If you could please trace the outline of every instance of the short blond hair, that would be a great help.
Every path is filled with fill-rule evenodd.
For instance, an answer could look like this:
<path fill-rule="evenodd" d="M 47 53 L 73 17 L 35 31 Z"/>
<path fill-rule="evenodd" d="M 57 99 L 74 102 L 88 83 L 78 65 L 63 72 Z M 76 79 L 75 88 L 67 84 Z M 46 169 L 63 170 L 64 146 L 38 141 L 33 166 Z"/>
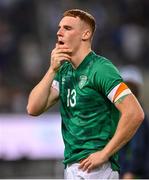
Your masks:
<path fill-rule="evenodd" d="M 92 31 L 92 36 L 94 34 L 96 27 L 96 25 L 95 18 L 90 14 L 89 13 L 79 9 L 70 9 L 72 10 L 68 10 L 64 12 L 63 17 L 67 16 L 74 17 L 78 17 L 82 20 L 89 25 Z"/>

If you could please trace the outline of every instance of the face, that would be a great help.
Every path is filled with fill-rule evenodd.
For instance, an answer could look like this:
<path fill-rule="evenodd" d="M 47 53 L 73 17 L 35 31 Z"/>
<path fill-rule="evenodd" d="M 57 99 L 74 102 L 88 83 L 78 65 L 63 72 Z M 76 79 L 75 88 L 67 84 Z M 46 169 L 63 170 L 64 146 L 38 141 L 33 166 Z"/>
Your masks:
<path fill-rule="evenodd" d="M 73 17 L 65 16 L 67 17 L 62 18 L 62 19 L 59 24 L 59 29 L 57 33 L 58 39 L 58 43 L 62 45 L 64 44 L 66 46 L 72 50 L 72 53 L 76 52 L 80 47 L 81 41 L 82 41 L 83 27 L 83 22 L 79 19 L 81 18 L 75 17 L 77 18 Z"/>

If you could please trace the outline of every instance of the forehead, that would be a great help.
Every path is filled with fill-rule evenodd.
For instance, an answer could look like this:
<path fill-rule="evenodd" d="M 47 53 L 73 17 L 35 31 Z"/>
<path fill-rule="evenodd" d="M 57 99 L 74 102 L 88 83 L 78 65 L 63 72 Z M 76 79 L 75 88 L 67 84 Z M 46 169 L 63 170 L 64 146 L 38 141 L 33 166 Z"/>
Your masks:
<path fill-rule="evenodd" d="M 66 16 L 62 18 L 59 24 L 61 26 L 67 25 L 72 26 L 76 26 L 81 25 L 82 22 L 80 18 L 78 17 L 77 17 Z"/>

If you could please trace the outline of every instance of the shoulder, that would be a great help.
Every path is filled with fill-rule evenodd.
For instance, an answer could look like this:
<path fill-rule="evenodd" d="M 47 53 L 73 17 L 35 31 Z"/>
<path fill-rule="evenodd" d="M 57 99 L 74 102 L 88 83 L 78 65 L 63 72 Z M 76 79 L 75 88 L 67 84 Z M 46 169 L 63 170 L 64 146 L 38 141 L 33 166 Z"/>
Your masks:
<path fill-rule="evenodd" d="M 92 79 L 93 82 L 95 87 L 99 89 L 107 95 L 109 94 L 111 90 L 123 81 L 118 70 L 114 64 L 108 59 L 102 56 L 97 56 L 96 54 L 93 65 L 91 69 Z"/>
<path fill-rule="evenodd" d="M 114 72 L 119 74 L 119 72 L 115 65 L 112 63 L 112 61 L 107 58 L 103 56 L 98 55 L 94 53 L 93 58 L 94 63 L 93 64 L 93 71 L 95 71 L 99 73 L 102 73 L 103 75 L 103 72 L 107 73 Z"/>

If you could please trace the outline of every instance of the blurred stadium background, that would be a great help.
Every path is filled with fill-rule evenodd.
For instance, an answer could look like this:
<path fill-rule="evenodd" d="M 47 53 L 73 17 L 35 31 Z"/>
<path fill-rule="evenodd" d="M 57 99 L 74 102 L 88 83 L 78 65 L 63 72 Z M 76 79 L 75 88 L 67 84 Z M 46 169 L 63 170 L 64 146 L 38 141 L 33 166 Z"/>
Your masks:
<path fill-rule="evenodd" d="M 113 1 L 107 0 L 61 0 L 57 1 L 53 0 L 0 0 L 0 178 L 54 178 L 63 178 L 63 145 L 60 132 L 60 117 L 58 111 L 59 105 L 55 106 L 44 115 L 35 118 L 27 116 L 26 109 L 27 99 L 30 91 L 45 73 L 49 65 L 49 57 L 48 53 L 52 50 L 56 41 L 56 33 L 58 23 L 64 10 L 72 8 L 80 8 L 88 11 L 95 16 L 97 23 L 97 28 L 94 39 L 93 48 L 96 52 L 110 59 L 118 67 L 129 64 L 138 66 L 143 73 L 144 83 L 142 97 L 146 111 L 149 112 L 149 98 L 148 94 L 149 84 L 149 21 L 149 0 L 117 0 Z"/>

